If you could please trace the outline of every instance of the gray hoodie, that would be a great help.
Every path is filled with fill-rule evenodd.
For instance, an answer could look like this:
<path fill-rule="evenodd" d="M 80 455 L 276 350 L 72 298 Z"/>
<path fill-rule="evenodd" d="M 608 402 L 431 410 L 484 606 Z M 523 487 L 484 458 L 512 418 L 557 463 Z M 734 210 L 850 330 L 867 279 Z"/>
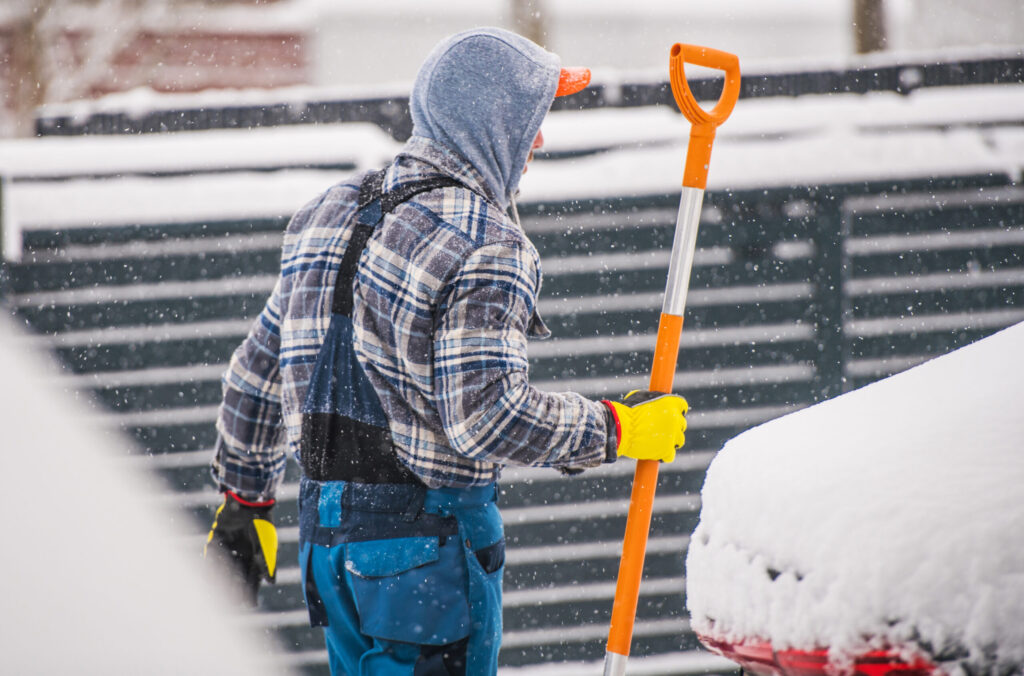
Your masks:
<path fill-rule="evenodd" d="M 500 28 L 480 28 L 456 34 L 438 44 L 424 62 L 415 81 L 410 100 L 414 135 L 430 139 L 459 154 L 480 172 L 491 198 L 505 210 L 515 194 L 532 144 L 551 105 L 557 88 L 560 70 L 560 58 L 522 37 Z"/>

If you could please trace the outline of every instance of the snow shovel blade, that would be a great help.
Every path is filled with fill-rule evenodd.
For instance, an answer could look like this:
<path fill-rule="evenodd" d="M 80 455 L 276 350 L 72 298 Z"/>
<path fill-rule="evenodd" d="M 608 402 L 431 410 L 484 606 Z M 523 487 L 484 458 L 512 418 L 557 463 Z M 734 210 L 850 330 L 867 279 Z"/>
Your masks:
<path fill-rule="evenodd" d="M 649 386 L 650 390 L 668 393 L 672 390 L 689 282 L 696 246 L 697 232 L 715 130 L 729 117 L 738 98 L 740 89 L 739 61 L 735 55 L 708 48 L 677 43 L 670 49 L 670 80 L 673 94 L 680 109 L 692 124 L 684 172 L 683 186 Z M 604 665 L 604 676 L 621 676 L 625 673 L 632 637 L 659 466 L 658 461 L 640 460 L 636 464 Z M 718 102 L 711 111 L 705 111 L 694 98 L 686 80 L 684 66 L 686 62 L 725 71 L 725 82 Z"/>

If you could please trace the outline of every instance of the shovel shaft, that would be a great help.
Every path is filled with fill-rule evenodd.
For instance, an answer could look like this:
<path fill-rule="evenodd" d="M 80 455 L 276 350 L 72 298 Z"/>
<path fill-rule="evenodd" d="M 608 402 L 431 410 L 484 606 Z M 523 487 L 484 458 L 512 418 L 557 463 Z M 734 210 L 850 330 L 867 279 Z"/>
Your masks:
<path fill-rule="evenodd" d="M 683 186 L 674 237 L 662 309 L 662 320 L 659 326 L 658 339 L 659 343 L 663 340 L 662 333 L 667 330 L 681 330 L 682 318 L 684 314 L 695 254 L 700 215 L 702 207 L 704 191 L 701 189 Z M 671 392 L 675 361 L 673 357 L 673 372 L 668 374 L 659 374 L 659 363 L 656 359 L 652 368 L 652 389 L 665 392 Z M 680 327 L 663 327 L 665 314 L 680 317 Z M 653 387 L 653 383 L 656 378 L 664 378 L 668 376 L 667 389 Z"/>
<path fill-rule="evenodd" d="M 739 67 L 737 57 L 727 53 L 696 46 L 676 44 L 670 52 L 670 76 L 673 93 L 680 108 L 692 124 L 683 180 L 683 186 L 649 386 L 649 390 L 668 393 L 672 391 L 688 289 L 696 248 L 697 233 L 715 130 L 730 114 L 739 94 Z M 604 676 L 623 676 L 631 644 L 659 467 L 658 461 L 639 460 L 636 465 L 604 665 Z M 683 65 L 687 60 L 698 65 L 725 70 L 726 78 L 720 100 L 711 112 L 704 111 L 696 102 L 686 81 Z"/>
<path fill-rule="evenodd" d="M 617 676 L 623 674 L 631 643 L 659 469 L 659 462 L 651 460 L 638 460 L 636 465 L 612 612 L 605 664 L 605 676 Z M 703 190 L 684 188 L 676 228 L 668 277 L 649 384 L 650 391 L 672 392 L 690 272 L 692 268 Z"/>

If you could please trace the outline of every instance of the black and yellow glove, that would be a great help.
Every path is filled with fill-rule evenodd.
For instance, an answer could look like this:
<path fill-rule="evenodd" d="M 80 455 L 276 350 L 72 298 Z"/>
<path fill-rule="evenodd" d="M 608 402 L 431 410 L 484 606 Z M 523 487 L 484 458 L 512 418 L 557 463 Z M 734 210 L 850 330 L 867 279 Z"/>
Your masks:
<path fill-rule="evenodd" d="M 217 509 L 204 549 L 204 557 L 221 559 L 228 570 L 232 570 L 242 587 L 246 600 L 255 606 L 260 583 L 263 579 L 271 583 L 275 581 L 278 544 L 277 531 L 269 515 L 276 501 L 249 502 L 230 491 L 225 491 L 223 504 Z"/>
<path fill-rule="evenodd" d="M 684 445 L 687 424 L 685 416 L 688 406 L 686 400 L 677 395 L 648 391 L 632 391 L 620 402 L 602 401 L 611 411 L 615 419 L 618 442 L 617 455 L 638 459 L 671 462 L 675 457 L 676 451 Z"/>

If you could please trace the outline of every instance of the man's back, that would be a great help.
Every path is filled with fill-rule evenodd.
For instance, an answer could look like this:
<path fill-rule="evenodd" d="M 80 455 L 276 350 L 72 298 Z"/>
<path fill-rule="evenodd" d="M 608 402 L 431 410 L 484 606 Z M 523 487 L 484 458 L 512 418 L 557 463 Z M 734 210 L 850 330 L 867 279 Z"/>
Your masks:
<path fill-rule="evenodd" d="M 496 479 L 500 463 L 544 464 L 547 455 L 556 466 L 567 441 L 575 452 L 573 463 L 598 464 L 605 456 L 604 423 L 598 408 L 590 434 L 561 426 L 561 420 L 584 418 L 593 404 L 580 397 L 561 395 L 557 405 L 573 407 L 537 436 L 538 420 L 523 417 L 523 406 L 541 395 L 528 387 L 525 337 L 547 335 L 534 310 L 540 283 L 539 256 L 521 229 L 487 198 L 479 177 L 464 160 L 430 140 L 413 138 L 385 175 L 384 189 L 394 189 L 411 182 L 439 176 L 455 177 L 463 186 L 424 192 L 398 207 L 374 230 L 360 259 L 353 292 L 353 345 L 386 413 L 398 455 L 428 485 L 479 485 Z M 299 449 L 302 408 L 313 366 L 330 321 L 331 291 L 354 224 L 360 175 L 331 189 L 295 215 L 285 240 L 280 291 L 280 344 L 283 417 L 291 450 Z M 526 401 L 508 401 L 515 388 L 525 391 Z M 500 438 L 481 429 L 482 424 L 504 431 Z M 580 441 L 593 450 L 580 457 Z M 540 408 L 550 412 L 551 402 Z"/>
<path fill-rule="evenodd" d="M 469 165 L 428 140 L 413 138 L 392 170 L 399 181 L 422 175 L 462 173 L 465 187 L 422 194 L 384 221 L 368 244 L 355 285 L 355 349 L 387 412 L 399 454 L 430 485 L 473 485 L 495 480 L 498 468 L 487 456 L 494 450 L 480 447 L 477 454 L 460 454 L 449 435 L 471 411 L 491 407 L 495 424 L 508 414 L 507 408 L 493 405 L 499 390 L 493 390 L 499 375 L 526 371 L 524 336 L 534 312 L 534 304 L 540 281 L 539 256 L 520 228 L 484 197 L 480 182 L 468 174 Z M 486 351 L 486 364 L 481 361 L 481 349 Z M 509 339 L 520 349 L 509 349 Z M 476 377 L 466 377 L 470 367 Z"/>

